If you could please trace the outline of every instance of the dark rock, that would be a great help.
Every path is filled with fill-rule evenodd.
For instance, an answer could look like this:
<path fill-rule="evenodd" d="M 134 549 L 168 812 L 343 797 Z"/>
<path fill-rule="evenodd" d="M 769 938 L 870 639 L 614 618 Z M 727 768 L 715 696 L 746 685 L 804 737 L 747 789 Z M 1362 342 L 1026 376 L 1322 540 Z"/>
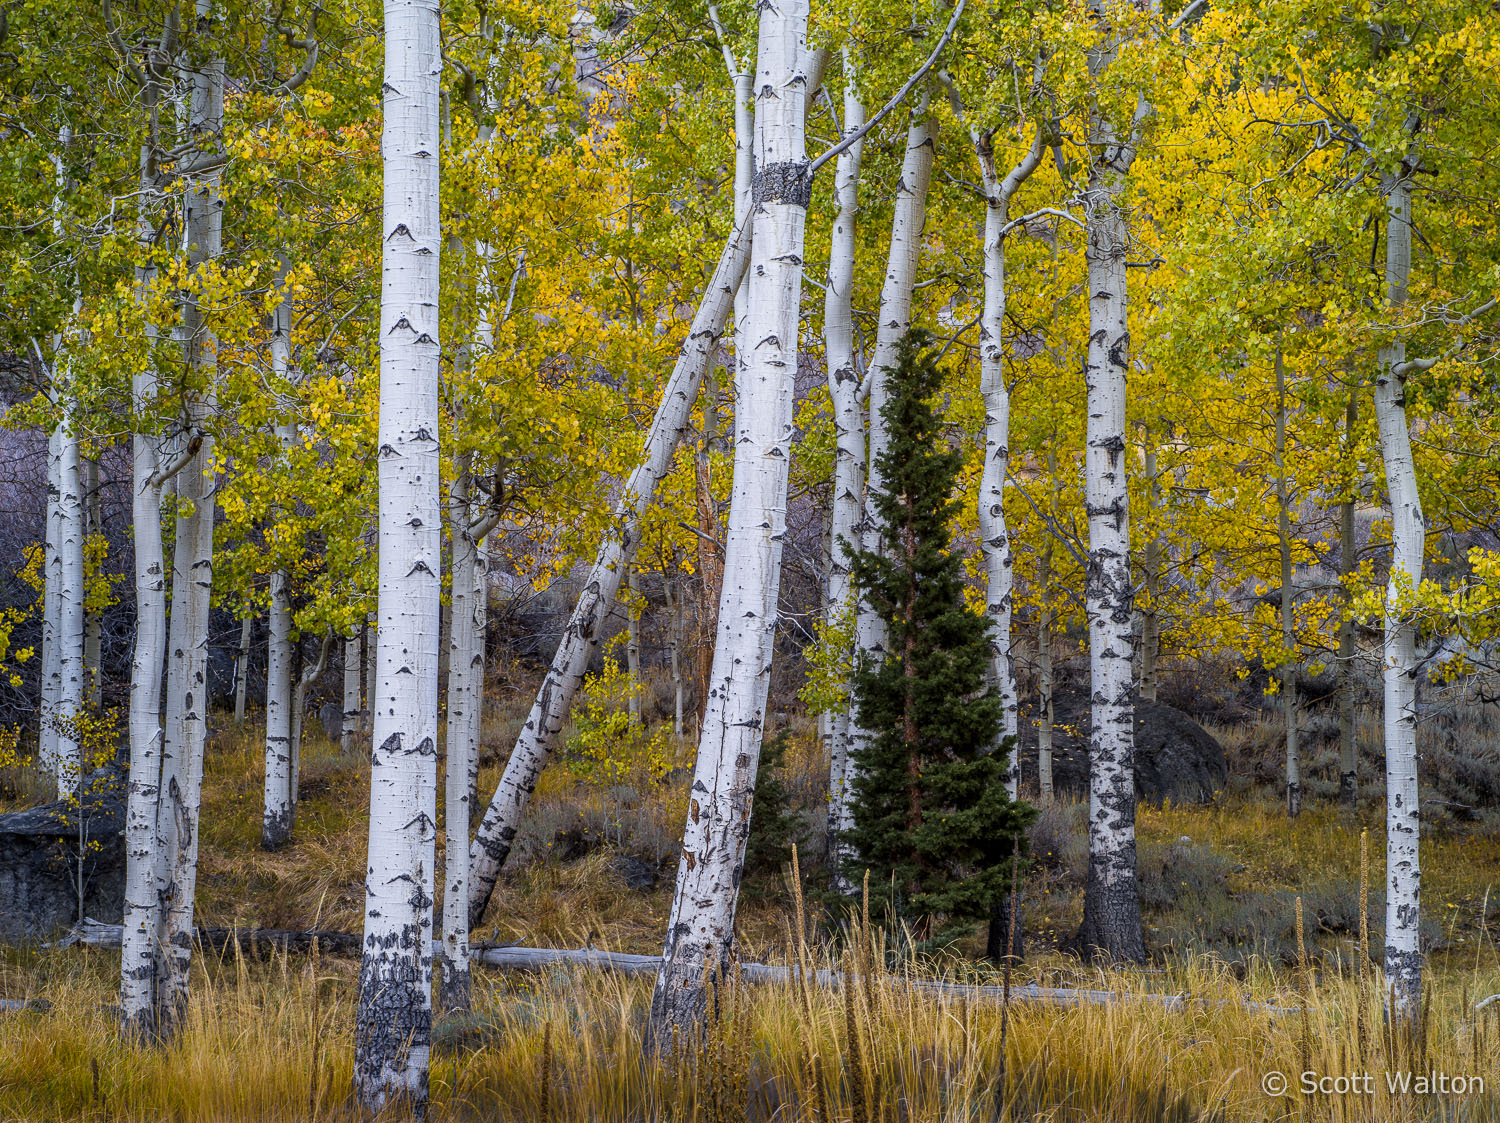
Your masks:
<path fill-rule="evenodd" d="M 342 736 L 343 724 L 343 713 L 342 708 L 338 703 L 328 702 L 322 705 L 319 710 L 319 718 L 327 738 L 331 741 L 338 742 Z"/>
<path fill-rule="evenodd" d="M 124 836 L 126 784 L 125 773 L 110 765 L 85 778 L 82 800 L 63 800 L 0 816 L 0 942 L 11 944 L 51 938 L 74 925 L 79 918 L 80 849 L 82 853 L 82 915 L 115 924 L 122 920 L 125 870 Z"/>
<path fill-rule="evenodd" d="M 603 845 L 603 839 L 599 836 L 590 834 L 585 828 L 575 827 L 557 831 L 553 838 L 552 857 L 561 862 L 573 862 L 586 856 Z"/>
<path fill-rule="evenodd" d="M 656 867 L 636 856 L 625 854 L 617 854 L 611 860 L 611 866 L 621 877 L 629 889 L 635 891 L 646 891 L 654 888 L 658 879 L 658 871 Z"/>
<path fill-rule="evenodd" d="M 1135 777 L 1138 799 L 1148 802 L 1209 802 L 1227 781 L 1228 770 L 1222 746 L 1204 728 L 1182 711 L 1159 702 L 1135 701 Z M 1054 787 L 1058 793 L 1086 798 L 1088 791 L 1088 762 L 1089 696 L 1084 690 L 1070 689 L 1058 693 L 1054 700 L 1053 767 Z M 1033 722 L 1022 719 L 1020 738 L 1023 781 L 1034 781 L 1037 774 L 1036 730 Z"/>

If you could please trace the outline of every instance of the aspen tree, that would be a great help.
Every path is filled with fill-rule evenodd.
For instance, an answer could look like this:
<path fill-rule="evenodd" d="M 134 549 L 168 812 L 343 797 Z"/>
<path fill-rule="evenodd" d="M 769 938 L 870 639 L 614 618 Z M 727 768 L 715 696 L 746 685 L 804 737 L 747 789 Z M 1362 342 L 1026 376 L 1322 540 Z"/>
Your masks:
<path fill-rule="evenodd" d="M 428 1097 L 435 849 L 441 534 L 439 459 L 439 258 L 443 241 L 439 218 L 439 142 L 440 16 L 436 0 L 385 0 L 382 264 L 380 332 L 379 503 L 379 575 L 377 672 L 371 691 L 374 726 L 364 937 L 355 1038 L 354 1093 L 363 1108 L 374 1113 L 393 1105 L 424 1115 Z"/>

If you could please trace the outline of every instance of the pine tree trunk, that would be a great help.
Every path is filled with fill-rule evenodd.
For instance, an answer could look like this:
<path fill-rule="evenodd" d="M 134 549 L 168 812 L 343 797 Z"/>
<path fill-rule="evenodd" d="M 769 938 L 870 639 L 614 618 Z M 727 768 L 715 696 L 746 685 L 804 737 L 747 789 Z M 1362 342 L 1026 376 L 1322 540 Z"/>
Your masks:
<path fill-rule="evenodd" d="M 248 679 L 249 659 L 254 619 L 252 615 L 246 615 L 241 622 L 240 640 L 237 647 L 234 669 L 235 687 L 234 722 L 235 726 L 242 726 L 245 720 L 248 697 Z"/>
<path fill-rule="evenodd" d="M 862 138 L 837 158 L 834 192 L 839 210 L 833 222 L 825 304 L 825 345 L 836 442 L 830 533 L 830 559 L 826 592 L 829 625 L 849 629 L 855 608 L 850 551 L 858 548 L 865 481 L 865 432 L 852 312 L 859 182 L 863 149 Z M 853 827 L 853 804 L 848 779 L 852 701 L 849 682 L 841 683 L 840 702 L 829 716 L 827 732 L 830 764 L 828 827 L 828 861 L 833 890 L 847 896 L 856 889 L 843 867 L 852 854 L 841 840 Z M 844 128 L 846 135 L 863 127 L 866 113 L 858 95 L 848 49 L 844 53 Z"/>
<path fill-rule="evenodd" d="M 1345 616 L 1339 627 L 1340 733 L 1340 803 L 1353 809 L 1358 797 L 1358 761 L 1356 737 L 1356 708 L 1355 627 L 1349 606 L 1353 598 L 1348 582 L 1356 567 L 1354 467 L 1352 463 L 1357 419 L 1357 392 L 1351 388 L 1346 409 L 1346 438 L 1345 469 L 1349 473 L 1348 490 L 1340 507 L 1340 576 L 1345 602 Z"/>
<path fill-rule="evenodd" d="M 198 825 L 207 719 L 207 655 L 213 566 L 216 483 L 212 439 L 206 437 L 177 480 L 179 500 L 189 508 L 178 520 L 173 559 L 172 612 L 169 631 L 163 776 L 177 827 L 170 857 L 167 980 L 158 997 L 166 1037 L 180 1024 L 187 1010 L 198 852 Z M 219 191 L 219 171 L 189 178 L 182 193 L 189 268 L 195 272 L 219 256 L 222 240 L 222 201 Z M 186 411 L 197 429 L 203 430 L 216 407 L 217 347 L 212 334 L 203 323 L 194 297 L 183 301 L 183 333 L 188 365 L 205 391 L 190 394 Z M 208 57 L 193 67 L 189 133 L 196 147 L 222 145 L 224 65 L 222 58 Z M 213 0 L 197 0 L 196 12 L 200 28 L 214 23 Z"/>
<path fill-rule="evenodd" d="M 1398 601 L 1413 594 L 1421 582 L 1425 541 L 1425 530 L 1405 408 L 1405 340 L 1398 334 L 1379 349 L 1374 401 L 1391 508 L 1393 553 L 1386 596 L 1383 673 L 1387 805 L 1386 828 L 1387 891 L 1384 962 L 1389 1013 L 1404 1025 L 1414 1025 L 1420 1013 L 1422 962 L 1419 940 L 1420 890 L 1419 839 L 1420 816 L 1415 725 L 1417 684 L 1416 627 L 1410 609 L 1403 610 Z M 1406 300 L 1411 260 L 1411 172 L 1403 166 L 1402 173 L 1383 179 L 1387 207 L 1385 280 L 1387 309 L 1396 320 Z"/>
<path fill-rule="evenodd" d="M 727 243 L 692 324 L 647 437 L 643 458 L 626 482 L 611 529 L 603 541 L 550 666 L 471 846 L 470 926 L 480 922 L 535 785 L 599 641 L 598 627 L 615 601 L 621 581 L 639 543 L 639 520 L 672 465 L 676 449 L 691 420 L 692 409 L 707 365 L 715 353 L 734 295 L 750 259 L 750 237 L 739 227 Z"/>
<path fill-rule="evenodd" d="M 370 692 L 374 721 L 364 934 L 356 1028 L 353 1090 L 362 1109 L 374 1113 L 390 1106 L 422 1116 L 428 1100 L 437 778 L 438 666 L 442 510 L 439 487 L 439 261 L 443 238 L 439 218 L 439 138 L 440 20 L 437 0 L 385 0 L 382 289 L 380 323 L 379 510 L 379 581 L 377 674 Z"/>
<path fill-rule="evenodd" d="M 1125 168 L 1110 162 L 1109 146 L 1115 142 L 1107 126 L 1094 123 L 1095 157 L 1083 203 L 1087 224 L 1087 290 L 1089 294 L 1090 334 L 1086 364 L 1087 408 L 1085 486 L 1089 544 L 1086 590 L 1091 681 L 1089 864 L 1081 938 L 1083 946 L 1116 960 L 1141 961 L 1145 958 L 1136 873 L 1134 757 L 1132 679 L 1132 582 L 1129 564 L 1129 530 L 1125 448 L 1126 387 L 1129 358 L 1126 269 L 1129 234 L 1118 197 L 1125 184 Z"/>
<path fill-rule="evenodd" d="M 808 0 L 788 0 L 780 6 L 761 9 L 757 74 L 754 230 L 744 338 L 757 341 L 740 365 L 736 386 L 734 473 L 714 657 L 661 973 L 656 981 L 646 1039 L 647 1052 L 666 1053 L 698 1036 L 706 1010 L 706 971 L 722 979 L 732 950 L 734 922 L 773 656 L 797 364 L 805 216 L 812 189 L 803 139 L 809 86 L 806 72 Z"/>
<path fill-rule="evenodd" d="M 470 759 L 476 748 L 473 732 L 478 695 L 474 675 L 475 621 L 474 598 L 477 549 L 469 530 L 472 517 L 472 456 L 465 453 L 458 455 L 448 513 L 452 568 L 451 587 L 452 617 L 447 700 L 446 775 L 444 804 L 445 870 L 443 908 L 443 949 L 439 1005 L 443 1011 L 465 1011 L 470 1004 L 468 888 L 469 876 L 469 789 Z"/>
<path fill-rule="evenodd" d="M 1275 456 L 1281 584 L 1280 605 L 1283 649 L 1287 661 L 1282 664 L 1280 677 L 1282 697 L 1286 762 L 1286 808 L 1289 819 L 1297 817 L 1301 809 L 1300 758 L 1297 709 L 1297 662 L 1293 656 L 1296 650 L 1294 611 L 1293 562 L 1291 550 L 1290 507 L 1291 502 L 1285 459 L 1288 421 L 1283 357 L 1279 345 L 1274 359 L 1277 402 L 1275 424 Z"/>

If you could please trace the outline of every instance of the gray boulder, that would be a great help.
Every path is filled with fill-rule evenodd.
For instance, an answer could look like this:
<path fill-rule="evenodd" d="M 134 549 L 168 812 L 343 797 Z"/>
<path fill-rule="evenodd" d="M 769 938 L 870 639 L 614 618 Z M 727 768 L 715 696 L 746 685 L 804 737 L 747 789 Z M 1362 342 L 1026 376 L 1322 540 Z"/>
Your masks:
<path fill-rule="evenodd" d="M 122 922 L 125 869 L 124 837 L 126 780 L 124 772 L 111 765 L 86 776 L 82 800 L 63 800 L 0 816 L 0 943 L 11 944 L 49 939 L 70 928 L 79 918 L 80 855 L 83 915 L 112 924 Z"/>
<path fill-rule="evenodd" d="M 1138 799 L 1147 802 L 1209 802 L 1227 781 L 1228 771 L 1223 748 L 1200 724 L 1183 712 L 1165 704 L 1137 700 L 1135 708 L 1135 777 Z M 1088 791 L 1088 763 L 1089 695 L 1081 689 L 1064 689 L 1054 699 L 1053 768 L 1055 790 L 1059 793 L 1086 798 Z M 1033 784 L 1037 775 L 1036 727 L 1023 710 L 1020 735 L 1022 779 Z"/>
<path fill-rule="evenodd" d="M 342 708 L 337 702 L 326 702 L 319 708 L 319 717 L 326 737 L 331 741 L 337 742 L 341 738 L 343 727 L 343 713 Z"/>

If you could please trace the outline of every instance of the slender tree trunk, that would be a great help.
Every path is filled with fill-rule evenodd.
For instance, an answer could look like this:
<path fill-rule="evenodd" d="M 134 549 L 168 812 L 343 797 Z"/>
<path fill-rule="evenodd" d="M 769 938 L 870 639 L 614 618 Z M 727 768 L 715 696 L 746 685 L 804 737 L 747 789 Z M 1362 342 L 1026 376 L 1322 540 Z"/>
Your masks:
<path fill-rule="evenodd" d="M 739 370 L 736 388 L 734 476 L 714 658 L 661 972 L 656 983 L 646 1041 L 647 1052 L 671 1053 L 675 1041 L 696 1038 L 706 1011 L 706 972 L 723 979 L 728 963 L 773 656 L 782 545 L 785 527 L 794 383 L 797 364 L 805 214 L 812 193 L 803 138 L 810 90 L 806 71 L 808 0 L 788 0 L 780 6 L 761 8 L 757 65 L 755 227 L 744 338 L 757 341 Z"/>
<path fill-rule="evenodd" d="M 49 434 L 47 458 L 47 495 L 43 549 L 43 604 L 38 732 L 39 760 L 62 796 L 66 789 L 60 787 L 59 746 L 61 726 L 58 713 L 62 679 L 61 592 L 62 482 L 62 427 L 59 423 Z"/>
<path fill-rule="evenodd" d="M 476 542 L 473 655 L 471 660 L 474 697 L 472 720 L 468 729 L 468 786 L 470 819 L 478 798 L 479 761 L 482 738 L 486 670 L 489 579 L 490 565 L 489 541 L 486 535 Z"/>
<path fill-rule="evenodd" d="M 361 1107 L 373 1113 L 391 1106 L 423 1116 L 428 1101 L 437 776 L 439 627 L 442 510 L 439 486 L 439 259 L 443 240 L 439 217 L 439 138 L 440 20 L 437 0 L 385 0 L 383 268 L 380 329 L 378 669 L 371 693 L 374 722 L 364 935 L 356 1026 L 354 1090 Z"/>
<path fill-rule="evenodd" d="M 294 729 L 292 632 L 293 616 L 289 581 L 287 571 L 278 568 L 269 574 L 265 756 L 263 808 L 261 844 L 266 850 L 276 851 L 290 839 L 293 823 L 293 761 Z M 291 377 L 290 353 L 291 309 L 285 298 L 273 313 L 270 347 L 273 376 L 278 386 L 288 385 Z M 286 419 L 277 422 L 276 433 L 282 456 L 288 456 L 298 439 L 296 422 Z"/>
<path fill-rule="evenodd" d="M 826 591 L 829 626 L 849 633 L 851 656 L 856 598 L 852 581 L 850 551 L 858 548 L 865 482 L 865 431 L 852 311 L 859 181 L 863 148 L 862 138 L 837 158 L 834 194 L 839 210 L 833 222 L 825 304 L 825 348 L 836 438 L 836 452 L 830 530 L 830 561 Z M 852 854 L 843 840 L 853 827 L 853 803 L 848 774 L 852 704 L 849 682 L 841 683 L 840 700 L 829 717 L 827 733 L 830 764 L 828 827 L 828 860 L 833 890 L 848 896 L 856 889 L 844 870 Z M 866 120 L 847 48 L 844 52 L 844 127 L 846 136 L 859 130 Z"/>
<path fill-rule="evenodd" d="M 98 611 L 91 611 L 85 606 L 84 662 L 87 687 L 87 706 L 98 712 L 102 707 L 103 670 L 102 665 L 102 614 Z M 103 537 L 102 501 L 99 458 L 87 459 L 85 483 L 85 544 Z"/>
<path fill-rule="evenodd" d="M 727 243 L 705 293 L 648 434 L 643 458 L 626 482 L 610 532 L 603 541 L 555 655 L 471 846 L 470 926 L 480 922 L 535 785 L 599 640 L 598 627 L 617 597 L 619 585 L 639 543 L 639 520 L 672 464 L 675 451 L 691 419 L 691 413 L 707 364 L 715 353 L 737 287 L 749 261 L 750 237 L 739 227 Z"/>
<path fill-rule="evenodd" d="M 1414 1025 L 1420 1013 L 1422 962 L 1419 940 L 1420 892 L 1419 837 L 1420 816 L 1415 725 L 1417 684 L 1416 629 L 1412 610 L 1400 603 L 1415 592 L 1421 581 L 1424 556 L 1425 528 L 1405 409 L 1405 342 L 1397 333 L 1378 351 L 1375 407 L 1391 507 L 1393 554 L 1386 596 L 1383 673 L 1387 805 L 1386 828 L 1387 888 L 1384 963 L 1390 1016 L 1406 1025 Z M 1383 178 L 1387 210 L 1385 281 L 1387 308 L 1395 320 L 1405 304 L 1411 264 L 1411 170 L 1404 165 L 1400 174 Z"/>
<path fill-rule="evenodd" d="M 85 699 L 84 622 L 85 570 L 84 544 L 85 528 L 79 448 L 70 390 L 64 385 L 57 390 L 65 412 L 55 431 L 56 463 L 54 474 L 56 482 L 55 516 L 48 520 L 56 534 L 46 578 L 52 604 L 54 651 L 52 661 L 53 684 L 50 720 L 53 731 L 51 741 L 53 773 L 60 798 L 77 793 L 83 762 L 77 722 Z M 69 362 L 62 353 L 54 362 L 54 376 L 62 375 Z"/>
<path fill-rule="evenodd" d="M 342 716 L 340 734 L 340 754 L 348 754 L 353 751 L 361 709 L 361 665 L 360 632 L 357 628 L 354 633 L 342 641 Z"/>
<path fill-rule="evenodd" d="M 368 619 L 365 628 L 365 703 L 363 713 L 363 732 L 373 735 L 373 710 L 375 701 L 378 670 L 377 618 L 372 614 Z"/>
<path fill-rule="evenodd" d="M 981 390 L 986 408 L 985 455 L 979 495 L 978 520 L 987 576 L 987 614 L 991 623 L 991 669 L 1002 705 L 1001 744 L 1010 744 L 1006 781 L 1009 798 L 1019 798 L 1020 754 L 1016 743 L 1019 705 L 1012 645 L 1013 558 L 1004 509 L 1004 493 L 1008 471 L 1010 398 L 1004 371 L 1004 324 L 1007 294 L 1006 289 L 1005 231 L 1013 195 L 1039 165 L 1046 146 L 1040 130 L 1025 156 L 1001 180 L 994 164 L 992 143 L 986 135 L 974 137 L 986 196 L 984 236 L 984 302 L 980 325 Z M 1005 926 L 1011 918 L 997 915 L 997 922 Z"/>
<path fill-rule="evenodd" d="M 1298 817 L 1301 809 L 1300 757 L 1298 732 L 1296 637 L 1294 615 L 1293 561 L 1291 547 L 1290 505 L 1291 501 L 1285 458 L 1288 420 L 1283 357 L 1279 345 L 1274 358 L 1277 402 L 1275 424 L 1275 456 L 1281 583 L 1281 621 L 1284 658 L 1280 673 L 1286 758 L 1286 808 L 1289 818 Z"/>
<path fill-rule="evenodd" d="M 291 750 L 291 808 L 294 825 L 299 792 L 301 747 L 305 725 L 306 697 L 308 692 L 321 676 L 326 668 L 333 639 L 333 633 L 326 633 L 321 642 L 316 662 L 310 667 L 303 667 L 296 678 L 292 693 Z M 299 642 L 298 649 L 300 654 L 301 646 Z"/>
<path fill-rule="evenodd" d="M 1132 582 L 1129 564 L 1129 528 L 1125 446 L 1127 374 L 1129 363 L 1126 262 L 1129 240 L 1126 216 L 1119 202 L 1130 159 L 1101 118 L 1091 125 L 1093 158 L 1083 202 L 1087 227 L 1087 290 L 1089 294 L 1090 334 L 1086 364 L 1087 406 L 1085 487 L 1089 542 L 1086 590 L 1091 681 L 1089 864 L 1081 939 L 1084 946 L 1111 958 L 1141 962 L 1145 957 L 1136 872 L 1134 757 L 1132 679 Z"/>
<path fill-rule="evenodd" d="M 1160 641 L 1160 617 L 1159 606 L 1163 544 L 1159 533 L 1153 533 L 1145 544 L 1143 563 L 1143 581 L 1148 603 L 1142 613 L 1141 644 L 1141 670 L 1139 696 L 1142 700 L 1156 702 L 1158 695 L 1158 661 Z M 1145 434 L 1144 471 L 1147 477 L 1144 494 L 1150 507 L 1150 516 L 1155 518 L 1159 509 L 1160 493 L 1157 483 L 1156 449 L 1149 430 Z"/>
<path fill-rule="evenodd" d="M 1339 627 L 1340 729 L 1340 802 L 1351 809 L 1356 805 L 1358 793 L 1358 761 L 1356 737 L 1356 709 L 1355 626 L 1350 606 L 1353 598 L 1350 579 L 1356 567 L 1354 450 L 1357 419 L 1357 391 L 1351 387 L 1346 408 L 1346 440 L 1345 469 L 1349 476 L 1347 492 L 1340 506 L 1340 577 L 1346 611 Z"/>
<path fill-rule="evenodd" d="M 628 584 L 632 595 L 627 609 L 626 666 L 632 685 L 627 707 L 631 719 L 638 723 L 642 719 L 640 692 L 642 681 L 641 650 L 641 617 L 643 609 L 638 569 L 632 568 L 629 573 Z"/>
<path fill-rule="evenodd" d="M 1049 599 L 1052 576 L 1053 546 L 1049 533 L 1039 561 L 1038 576 L 1039 593 L 1043 599 L 1039 610 L 1037 628 L 1037 657 L 1038 679 L 1037 721 L 1038 769 L 1039 800 L 1044 804 L 1052 802 L 1054 795 L 1053 759 L 1054 697 L 1053 633 L 1054 623 Z"/>
<path fill-rule="evenodd" d="M 213 566 L 216 483 L 212 441 L 207 435 L 177 481 L 179 498 L 188 510 L 179 516 L 173 558 L 172 614 L 169 626 L 167 709 L 165 723 L 164 776 L 179 786 L 171 809 L 177 821 L 168 896 L 168 981 L 159 997 L 167 1027 L 175 1031 L 187 1011 L 198 850 L 198 827 L 207 715 L 207 650 Z M 189 268 L 195 272 L 219 256 L 222 239 L 222 205 L 218 170 L 189 178 L 182 196 Z M 217 344 L 203 321 L 194 296 L 183 303 L 183 332 L 189 365 L 204 390 L 190 393 L 186 411 L 197 428 L 203 429 L 216 408 Z M 224 64 L 222 58 L 209 57 L 194 66 L 189 132 L 199 152 L 222 147 Z M 196 13 L 200 29 L 209 30 L 215 21 L 212 0 L 197 0 Z"/>
<path fill-rule="evenodd" d="M 442 1011 L 468 1010 L 470 1003 L 468 888 L 469 874 L 469 790 L 470 758 L 476 747 L 472 731 L 479 699 L 474 674 L 475 621 L 474 598 L 477 549 L 469 529 L 473 515 L 471 454 L 458 455 L 448 513 L 450 548 L 452 558 L 450 651 L 447 701 L 446 774 L 444 805 L 445 847 L 445 889 L 443 903 L 443 958 L 439 1002 Z"/>
<path fill-rule="evenodd" d="M 895 367 L 897 346 L 910 328 L 911 305 L 919 260 L 926 203 L 935 149 L 924 96 L 912 111 L 895 202 L 888 262 L 882 287 L 876 343 L 868 378 L 868 474 L 859 528 L 861 549 L 875 554 L 881 551 L 879 520 L 873 503 L 887 485 L 877 460 L 887 449 L 889 437 L 883 413 L 888 373 Z M 884 658 L 888 637 L 885 623 L 864 597 L 859 597 L 855 611 L 855 658 L 878 663 Z M 862 726 L 853 711 L 848 718 L 848 745 L 842 790 L 846 799 L 855 787 L 855 757 L 869 746 L 873 733 Z M 840 809 L 845 832 L 852 826 L 852 808 Z"/>
<path fill-rule="evenodd" d="M 133 437 L 132 522 L 136 616 L 129 709 L 130 766 L 127 784 L 125 830 L 126 873 L 123 896 L 120 1021 L 123 1036 L 146 1040 L 157 1038 L 158 982 L 165 977 L 165 901 L 160 889 L 159 873 L 168 842 L 159 813 L 163 805 L 163 733 L 160 700 L 167 631 L 165 561 L 161 514 L 163 492 L 157 441 L 150 431 L 149 412 L 156 387 L 153 372 L 141 368 L 132 374 Z M 157 333 L 146 306 L 156 277 L 151 255 L 156 231 L 150 214 L 156 190 L 155 157 L 159 91 L 154 79 L 143 83 L 142 97 L 147 116 L 146 135 L 141 144 L 137 232 L 136 296 L 148 344 L 154 344 Z M 174 55 L 170 19 L 160 45 L 163 57 Z"/>
<path fill-rule="evenodd" d="M 240 637 L 236 652 L 235 667 L 235 687 L 234 722 L 235 726 L 242 726 L 245 720 L 248 697 L 248 679 L 249 659 L 254 620 L 254 616 L 246 615 L 241 622 Z"/>

